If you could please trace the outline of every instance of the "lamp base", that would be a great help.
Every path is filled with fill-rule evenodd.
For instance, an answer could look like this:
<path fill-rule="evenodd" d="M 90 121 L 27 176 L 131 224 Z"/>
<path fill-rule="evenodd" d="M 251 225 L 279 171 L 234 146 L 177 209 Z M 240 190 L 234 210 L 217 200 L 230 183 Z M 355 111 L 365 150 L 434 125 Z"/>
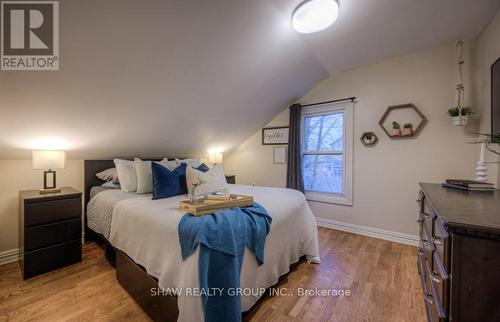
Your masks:
<path fill-rule="evenodd" d="M 488 169 L 485 161 L 479 161 L 477 162 L 476 173 L 475 171 L 476 176 L 475 180 L 479 182 L 487 182 L 487 173 Z"/>
<path fill-rule="evenodd" d="M 42 194 L 57 193 L 61 192 L 61 189 L 59 188 L 53 188 L 49 189 L 39 189 L 39 193 Z"/>

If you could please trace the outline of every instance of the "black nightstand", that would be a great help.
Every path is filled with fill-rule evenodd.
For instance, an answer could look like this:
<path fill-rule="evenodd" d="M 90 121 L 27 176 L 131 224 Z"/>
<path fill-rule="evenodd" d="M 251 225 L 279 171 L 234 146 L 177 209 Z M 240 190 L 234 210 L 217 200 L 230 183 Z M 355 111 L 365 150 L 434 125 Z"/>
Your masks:
<path fill-rule="evenodd" d="M 19 222 L 19 237 L 20 257 L 19 261 L 23 278 L 25 279 L 74 263 L 81 261 L 82 251 L 81 247 L 82 229 L 82 193 L 70 187 L 63 187 L 59 193 L 41 194 L 36 190 L 20 191 L 19 196 L 20 207 Z"/>
<path fill-rule="evenodd" d="M 228 184 L 235 184 L 236 182 L 235 175 L 225 175 L 226 180 Z"/>

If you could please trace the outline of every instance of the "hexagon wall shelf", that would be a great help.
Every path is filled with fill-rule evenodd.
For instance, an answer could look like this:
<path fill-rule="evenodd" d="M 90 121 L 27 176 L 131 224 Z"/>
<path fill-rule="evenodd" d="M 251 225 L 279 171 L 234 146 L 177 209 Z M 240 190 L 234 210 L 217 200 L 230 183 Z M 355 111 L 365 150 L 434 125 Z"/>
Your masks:
<path fill-rule="evenodd" d="M 397 105 L 393 106 L 389 106 L 383 115 L 379 122 L 379 124 L 387 135 L 392 139 L 407 138 L 416 136 L 420 132 L 427 120 L 426 116 L 413 104 L 409 103 L 407 104 Z M 392 123 L 394 121 L 399 123 L 403 132 L 398 135 L 395 134 L 392 129 Z M 403 133 L 409 131 L 404 129 L 403 130 L 403 125 L 408 123 L 412 125 L 411 132 L 409 133 Z"/>
<path fill-rule="evenodd" d="M 371 146 L 375 145 L 378 141 L 378 137 L 372 132 L 364 132 L 360 138 L 361 142 L 366 146 Z"/>

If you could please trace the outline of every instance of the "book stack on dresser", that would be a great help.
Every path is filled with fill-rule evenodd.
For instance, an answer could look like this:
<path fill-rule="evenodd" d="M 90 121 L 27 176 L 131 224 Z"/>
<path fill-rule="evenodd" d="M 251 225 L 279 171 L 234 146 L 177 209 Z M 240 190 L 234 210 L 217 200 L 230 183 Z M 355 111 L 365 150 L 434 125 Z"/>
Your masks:
<path fill-rule="evenodd" d="M 476 181 L 472 180 L 458 179 L 446 179 L 445 183 L 442 184 L 443 187 L 461 190 L 474 191 L 494 191 L 495 189 L 495 185 L 491 183 Z"/>

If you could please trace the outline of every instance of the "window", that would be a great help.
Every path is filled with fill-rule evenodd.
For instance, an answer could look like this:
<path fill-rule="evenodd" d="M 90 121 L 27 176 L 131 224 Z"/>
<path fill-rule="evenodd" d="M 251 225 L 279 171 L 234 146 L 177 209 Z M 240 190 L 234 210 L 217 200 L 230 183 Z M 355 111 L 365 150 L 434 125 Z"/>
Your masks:
<path fill-rule="evenodd" d="M 305 108 L 302 114 L 302 171 L 307 200 L 310 200 L 348 205 L 352 205 L 352 171 L 353 119 L 352 114 L 353 102 L 338 104 L 331 104 L 319 107 Z"/>

